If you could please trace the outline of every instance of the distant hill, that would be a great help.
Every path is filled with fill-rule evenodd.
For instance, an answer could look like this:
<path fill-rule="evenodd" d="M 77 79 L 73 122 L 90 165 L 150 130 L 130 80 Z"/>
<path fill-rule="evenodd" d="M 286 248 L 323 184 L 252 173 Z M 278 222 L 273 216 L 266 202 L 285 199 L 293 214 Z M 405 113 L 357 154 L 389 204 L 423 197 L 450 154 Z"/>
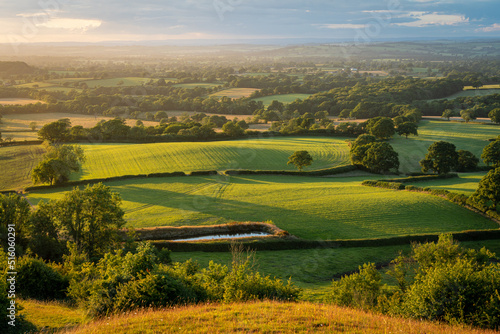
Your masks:
<path fill-rule="evenodd" d="M 6 75 L 25 74 L 29 74 L 34 72 L 34 69 L 30 66 L 24 62 L 18 61 L 0 61 L 0 75 Z"/>

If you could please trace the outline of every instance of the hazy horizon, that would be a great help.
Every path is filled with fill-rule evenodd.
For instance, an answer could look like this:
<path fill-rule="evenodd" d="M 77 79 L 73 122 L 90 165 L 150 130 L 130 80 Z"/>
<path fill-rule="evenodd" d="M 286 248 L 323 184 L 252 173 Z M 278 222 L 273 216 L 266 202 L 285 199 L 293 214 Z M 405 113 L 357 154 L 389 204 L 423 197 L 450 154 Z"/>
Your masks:
<path fill-rule="evenodd" d="M 80 0 L 76 1 L 58 0 L 31 0 L 20 2 L 0 2 L 0 43 L 20 44 L 55 43 L 137 43 L 196 45 L 240 43 L 254 44 L 263 41 L 276 41 L 296 43 L 319 42 L 370 42 L 390 40 L 449 39 L 465 38 L 500 38 L 499 1 L 489 0 L 476 1 L 452 0 L 431 1 L 427 0 L 389 0 L 376 2 L 365 0 L 345 1 L 280 1 L 274 0 L 245 2 L 241 0 L 175 0 L 166 2 L 149 0 L 144 2 Z"/>

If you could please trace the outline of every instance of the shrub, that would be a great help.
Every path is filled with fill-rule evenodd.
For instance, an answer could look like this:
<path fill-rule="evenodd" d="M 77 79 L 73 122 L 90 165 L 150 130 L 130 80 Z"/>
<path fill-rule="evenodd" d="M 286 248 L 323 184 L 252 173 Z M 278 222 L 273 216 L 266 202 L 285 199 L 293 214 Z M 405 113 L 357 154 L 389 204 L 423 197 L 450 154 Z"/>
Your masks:
<path fill-rule="evenodd" d="M 354 274 L 342 277 L 339 281 L 333 281 L 331 290 L 329 296 L 329 301 L 339 305 L 359 308 L 368 310 L 369 309 L 374 309 L 377 305 L 377 301 L 381 294 L 382 290 L 381 275 L 377 270 L 374 264 L 370 263 L 359 267 L 359 272 Z"/>
<path fill-rule="evenodd" d="M 26 298 L 31 298 L 41 300 L 64 299 L 66 296 L 65 292 L 68 286 L 68 280 L 50 265 L 44 262 L 43 260 L 26 256 L 20 259 L 17 264 L 17 272 L 18 292 L 21 297 Z"/>

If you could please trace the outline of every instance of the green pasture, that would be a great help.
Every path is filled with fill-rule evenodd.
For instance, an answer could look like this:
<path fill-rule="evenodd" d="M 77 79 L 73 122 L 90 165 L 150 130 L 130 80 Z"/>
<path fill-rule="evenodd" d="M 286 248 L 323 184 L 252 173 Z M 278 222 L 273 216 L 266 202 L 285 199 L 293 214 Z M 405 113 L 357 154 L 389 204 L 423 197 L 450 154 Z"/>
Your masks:
<path fill-rule="evenodd" d="M 344 139 L 320 137 L 281 137 L 277 138 L 226 141 L 141 144 L 82 144 L 87 158 L 80 173 L 72 175 L 72 179 L 90 179 L 135 174 L 146 174 L 160 172 L 239 169 L 294 170 L 294 165 L 287 165 L 288 157 L 298 150 L 307 150 L 313 156 L 314 162 L 307 170 L 324 168 L 349 164 L 349 149 Z"/>
<path fill-rule="evenodd" d="M 460 173 L 459 178 L 441 179 L 440 180 L 424 181 L 412 183 L 407 183 L 409 184 L 424 188 L 428 187 L 432 189 L 441 189 L 446 190 L 457 193 L 462 193 L 468 196 L 475 192 L 481 179 L 486 175 L 486 172 L 477 172 L 475 173 Z"/>
<path fill-rule="evenodd" d="M 121 195 L 128 225 L 134 227 L 169 226 L 194 226 L 227 223 L 235 221 L 262 221 L 271 220 L 279 227 L 298 237 L 313 240 L 378 238 L 429 233 L 455 232 L 464 230 L 497 228 L 498 224 L 446 200 L 431 195 L 361 186 L 364 177 L 343 177 L 321 178 L 290 176 L 251 176 L 226 177 L 218 175 L 207 177 L 185 177 L 134 179 L 105 183 Z M 28 195 L 33 204 L 62 196 L 64 190 L 35 191 Z"/>
<path fill-rule="evenodd" d="M 418 136 L 411 136 L 407 139 L 403 136 L 399 136 L 395 135 L 389 142 L 399 154 L 400 166 L 400 171 L 406 173 L 420 171 L 419 161 L 424 158 L 429 146 L 436 141 L 446 141 L 455 144 L 457 150 L 463 149 L 470 151 L 479 158 L 485 146 L 489 144 L 488 139 L 497 137 L 500 133 L 500 127 L 495 125 L 457 122 L 433 121 L 424 120 L 419 123 Z"/>
<path fill-rule="evenodd" d="M 265 106 L 267 106 L 271 104 L 273 100 L 276 100 L 285 104 L 291 103 L 297 99 L 299 99 L 303 100 L 312 95 L 310 94 L 285 94 L 281 95 L 274 95 L 263 97 L 252 99 L 255 101 L 262 101 Z"/>
<path fill-rule="evenodd" d="M 31 185 L 31 171 L 42 158 L 43 154 L 45 154 L 45 150 L 42 145 L 28 145 L 24 146 L 20 146 L 0 147 L 0 190 L 19 190 Z"/>
<path fill-rule="evenodd" d="M 496 87 L 497 88 L 485 88 L 475 89 L 471 87 L 471 89 L 465 89 L 462 91 L 454 94 L 446 98 L 446 99 L 450 100 L 455 99 L 461 97 L 468 97 L 483 96 L 495 94 L 499 94 L 500 92 L 500 88 Z M 493 85 L 496 86 L 500 86 L 498 85 Z"/>
<path fill-rule="evenodd" d="M 132 86 L 141 86 L 146 83 L 150 81 L 150 78 L 136 77 L 119 77 L 121 78 L 102 79 L 81 81 L 86 83 L 89 88 L 95 88 L 99 86 L 106 87 Z"/>
<path fill-rule="evenodd" d="M 197 87 L 206 88 L 210 88 L 217 87 L 223 84 L 224 83 L 185 83 L 183 84 L 177 84 L 173 85 L 173 87 L 177 87 L 186 88 L 192 89 Z"/>

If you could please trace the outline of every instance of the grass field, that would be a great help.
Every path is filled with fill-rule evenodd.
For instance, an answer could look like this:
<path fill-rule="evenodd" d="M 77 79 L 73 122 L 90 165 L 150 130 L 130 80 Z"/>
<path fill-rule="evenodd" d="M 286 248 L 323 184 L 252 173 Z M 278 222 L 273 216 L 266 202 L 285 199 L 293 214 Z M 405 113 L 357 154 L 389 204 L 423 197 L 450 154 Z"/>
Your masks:
<path fill-rule="evenodd" d="M 65 118 L 70 118 L 72 126 L 80 125 L 86 128 L 92 127 L 102 120 L 110 120 L 115 117 L 97 116 L 98 117 L 83 114 L 63 113 L 38 113 L 36 114 L 22 114 L 16 115 L 12 114 L 6 115 L 2 118 L 2 124 L 0 124 L 0 132 L 5 133 L 13 131 L 17 132 L 21 131 L 31 132 L 30 123 L 32 122 L 36 122 L 38 131 L 43 125 Z M 24 133 L 27 138 L 19 137 L 20 140 L 37 138 L 36 132 L 29 133 Z M 158 125 L 158 122 L 147 121 L 143 121 L 145 126 L 153 126 Z M 126 119 L 126 124 L 134 127 L 136 120 L 131 119 Z"/>
<path fill-rule="evenodd" d="M 134 227 L 200 225 L 208 225 L 238 221 L 262 221 L 271 220 L 279 227 L 298 237 L 313 240 L 373 238 L 429 233 L 453 232 L 466 230 L 498 228 L 497 224 L 481 216 L 438 197 L 418 193 L 404 192 L 361 186 L 360 182 L 367 177 L 335 178 L 322 178 L 287 176 L 247 176 L 225 178 L 221 176 L 139 179 L 106 183 L 121 195 L 128 225 Z M 33 204 L 62 196 L 64 189 L 31 192 L 28 196 Z"/>
<path fill-rule="evenodd" d="M 281 95 L 274 95 L 252 99 L 256 101 L 261 101 L 263 102 L 265 106 L 269 106 L 272 102 L 274 100 L 276 100 L 285 104 L 291 103 L 297 99 L 301 99 L 303 100 L 312 95 L 310 94 L 285 94 Z"/>
<path fill-rule="evenodd" d="M 205 83 L 201 82 L 203 83 L 193 83 L 177 84 L 173 85 L 174 87 L 189 88 L 191 89 L 196 87 L 209 88 L 217 87 L 224 84 L 222 83 Z"/>
<path fill-rule="evenodd" d="M 453 334 L 476 333 L 496 333 L 492 331 L 474 330 L 457 326 L 451 326 L 423 321 L 389 317 L 367 312 L 324 304 L 302 303 L 283 303 L 266 301 L 260 302 L 221 304 L 208 304 L 193 306 L 184 306 L 158 310 L 143 310 L 100 320 L 68 332 L 77 334 L 90 333 L 217 333 L 370 333 L 378 334 L 389 333 L 430 333 Z"/>
<path fill-rule="evenodd" d="M 87 161 L 83 166 L 82 173 L 73 175 L 73 179 L 89 179 L 132 174 L 144 174 L 158 172 L 209 170 L 215 169 L 220 170 L 241 168 L 246 169 L 292 170 L 296 167 L 287 164 L 288 158 L 294 151 L 307 149 L 315 160 L 308 169 L 318 169 L 349 164 L 348 148 L 343 139 L 335 139 L 319 137 L 315 138 L 290 137 L 286 138 L 275 138 L 245 140 L 186 143 L 127 144 L 92 144 L 82 145 L 87 155 Z"/>
<path fill-rule="evenodd" d="M 480 89 L 476 89 L 472 87 L 469 88 L 471 89 L 464 88 L 464 90 L 460 92 L 454 94 L 446 98 L 450 100 L 455 99 L 461 97 L 466 97 L 483 96 L 495 94 L 499 94 L 500 90 L 499 85 L 490 85 L 494 87 L 495 88 L 487 88 L 481 87 Z"/>
<path fill-rule="evenodd" d="M 41 159 L 46 150 L 40 145 L 31 145 L 27 146 L 22 146 L 0 147 L 0 190 L 19 190 L 31 185 L 31 171 Z"/>
<path fill-rule="evenodd" d="M 236 99 L 244 97 L 249 97 L 251 94 L 260 89 L 254 88 L 233 88 L 229 89 L 226 89 L 209 95 L 212 97 L 222 97 L 226 96 L 227 97 Z"/>
<path fill-rule="evenodd" d="M 408 183 L 420 187 L 429 187 L 433 189 L 442 189 L 458 193 L 462 193 L 466 195 L 471 195 L 477 188 L 478 184 L 482 178 L 486 175 L 486 172 L 479 172 L 475 173 L 463 173 L 459 174 L 460 178 L 443 179 L 441 180 L 425 181 L 413 183 Z"/>
<path fill-rule="evenodd" d="M 419 136 L 411 136 L 407 138 L 395 135 L 389 142 L 399 154 L 400 166 L 400 171 L 405 172 L 409 172 L 420 171 L 419 161 L 424 158 L 429 146 L 436 141 L 447 141 L 455 144 L 457 150 L 463 149 L 470 151 L 479 158 L 485 146 L 489 144 L 488 139 L 497 137 L 500 133 L 500 127 L 495 125 L 489 125 L 469 123 L 469 124 L 464 123 L 437 121 L 429 121 L 425 120 L 420 122 L 418 131 Z"/>
<path fill-rule="evenodd" d="M 25 105 L 32 104 L 41 103 L 45 104 L 45 102 L 43 101 L 26 98 L 0 98 L 0 105 Z"/>

